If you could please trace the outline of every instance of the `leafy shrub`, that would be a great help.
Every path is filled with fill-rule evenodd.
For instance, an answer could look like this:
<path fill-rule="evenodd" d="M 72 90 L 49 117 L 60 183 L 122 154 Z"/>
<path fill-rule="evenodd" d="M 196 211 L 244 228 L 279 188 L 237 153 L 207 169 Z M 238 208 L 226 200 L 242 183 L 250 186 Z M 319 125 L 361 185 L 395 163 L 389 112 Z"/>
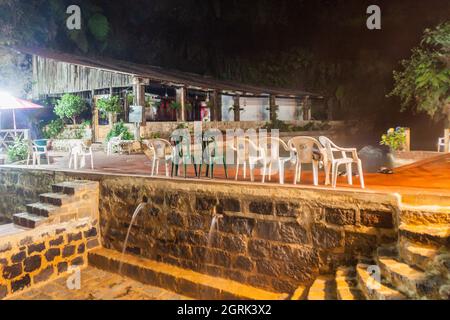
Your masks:
<path fill-rule="evenodd" d="M 405 128 L 397 127 L 396 129 L 392 128 L 389 129 L 386 134 L 383 134 L 381 138 L 380 145 L 383 145 L 388 146 L 393 150 L 400 150 L 404 149 L 406 141 L 406 133 Z"/>
<path fill-rule="evenodd" d="M 24 160 L 27 158 L 28 152 L 28 142 L 27 140 L 23 140 L 16 138 L 13 143 L 12 145 L 8 146 L 7 153 L 8 160 L 11 162 L 15 162 L 19 161 Z"/>
<path fill-rule="evenodd" d="M 108 142 L 111 138 L 119 136 L 121 133 L 122 135 L 122 139 L 125 140 L 132 140 L 134 139 L 134 135 L 133 134 L 129 132 L 128 128 L 124 125 L 123 121 L 119 121 L 121 122 L 116 123 L 113 127 L 109 132 L 106 139 L 107 139 Z"/>
<path fill-rule="evenodd" d="M 82 98 L 78 96 L 70 94 L 64 94 L 58 101 L 54 109 L 55 114 L 59 116 L 62 119 L 70 119 L 75 125 L 78 116 L 86 109 L 86 105 Z"/>
<path fill-rule="evenodd" d="M 61 119 L 57 119 L 51 121 L 46 125 L 42 128 L 42 134 L 44 138 L 48 139 L 52 139 L 56 138 L 63 132 L 64 128 L 64 123 Z"/>
<path fill-rule="evenodd" d="M 100 111 L 107 113 L 117 113 L 122 111 L 120 100 L 118 96 L 111 96 L 107 98 L 102 98 L 97 101 L 97 106 Z"/>

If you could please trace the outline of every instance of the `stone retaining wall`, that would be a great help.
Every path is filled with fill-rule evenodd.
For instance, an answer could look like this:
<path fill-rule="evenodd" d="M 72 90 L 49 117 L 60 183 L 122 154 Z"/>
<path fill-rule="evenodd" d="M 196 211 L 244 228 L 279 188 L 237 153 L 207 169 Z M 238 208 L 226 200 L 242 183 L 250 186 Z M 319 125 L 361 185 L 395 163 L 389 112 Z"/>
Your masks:
<path fill-rule="evenodd" d="M 68 272 L 73 272 L 77 268 L 81 268 L 87 264 L 87 251 L 99 246 L 98 233 L 95 220 L 83 219 L 78 221 L 19 233 L 13 236 L 0 237 L 0 299 L 25 288 L 53 279 Z"/>
<path fill-rule="evenodd" d="M 121 251 L 132 214 L 137 205 L 145 199 L 148 203 L 132 228 L 127 251 L 135 255 L 234 280 L 279 292 L 292 292 L 299 285 L 309 284 L 319 273 L 325 274 L 331 272 L 341 265 L 354 265 L 357 259 L 371 258 L 374 251 L 379 245 L 397 241 L 397 199 L 392 195 L 364 192 L 358 190 L 344 191 L 255 184 L 237 183 L 231 180 L 227 182 L 184 180 L 169 180 L 158 178 L 55 172 L 52 177 L 56 182 L 73 179 L 96 180 L 100 182 L 100 233 L 104 247 Z M 208 245 L 208 234 L 214 212 L 223 215 L 219 220 L 219 231 L 212 234 Z M 15 175 L 14 171 L 7 172 L 0 168 L 0 175 Z M 50 179 L 51 173 L 42 171 L 42 179 Z M 31 175 L 38 175 L 34 171 L 24 170 Z"/>

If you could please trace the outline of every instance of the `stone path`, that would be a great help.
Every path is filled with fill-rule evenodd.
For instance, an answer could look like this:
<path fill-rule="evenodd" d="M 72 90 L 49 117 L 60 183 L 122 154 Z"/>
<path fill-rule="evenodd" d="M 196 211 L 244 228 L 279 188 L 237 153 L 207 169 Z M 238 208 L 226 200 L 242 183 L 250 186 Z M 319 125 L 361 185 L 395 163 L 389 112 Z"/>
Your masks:
<path fill-rule="evenodd" d="M 8 298 L 10 300 L 182 300 L 190 298 L 159 288 L 141 283 L 118 275 L 113 273 L 106 272 L 92 267 L 87 267 L 81 271 L 81 285 L 79 290 L 75 289 L 72 290 L 68 288 L 67 283 L 68 276 L 60 278 L 36 288 L 29 289 L 14 295 Z"/>

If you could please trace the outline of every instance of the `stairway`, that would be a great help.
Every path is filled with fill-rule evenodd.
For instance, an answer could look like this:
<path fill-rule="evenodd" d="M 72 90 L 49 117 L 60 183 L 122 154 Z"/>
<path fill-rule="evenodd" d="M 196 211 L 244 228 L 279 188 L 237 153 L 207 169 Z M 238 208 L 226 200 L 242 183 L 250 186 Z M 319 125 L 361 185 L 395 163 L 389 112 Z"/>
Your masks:
<path fill-rule="evenodd" d="M 47 225 L 51 224 L 62 223 L 79 218 L 84 218 L 92 213 L 92 209 L 89 202 L 93 192 L 98 192 L 98 183 L 89 181 L 75 180 L 52 185 L 52 193 L 41 194 L 38 202 L 26 205 L 26 212 L 18 213 L 13 215 L 13 223 L 17 226 L 32 229 L 42 225 Z"/>
<path fill-rule="evenodd" d="M 342 267 L 338 268 L 335 275 L 319 276 L 309 289 L 308 300 L 324 300 L 328 299 L 349 300 L 395 300 L 418 299 L 450 299 L 450 212 L 448 208 L 430 207 L 417 207 L 407 206 L 402 209 L 399 224 L 399 237 L 397 243 L 389 247 L 379 247 L 371 263 L 363 262 L 357 264 L 356 268 L 348 267 Z"/>

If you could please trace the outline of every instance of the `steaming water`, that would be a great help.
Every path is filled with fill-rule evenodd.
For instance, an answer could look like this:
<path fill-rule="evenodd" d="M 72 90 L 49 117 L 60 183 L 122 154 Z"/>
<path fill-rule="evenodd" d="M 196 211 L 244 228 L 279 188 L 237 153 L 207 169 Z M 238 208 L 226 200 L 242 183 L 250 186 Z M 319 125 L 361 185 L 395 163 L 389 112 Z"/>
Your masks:
<path fill-rule="evenodd" d="M 212 238 L 214 231 L 215 228 L 218 233 L 219 230 L 219 225 L 218 223 L 220 218 L 222 218 L 222 215 L 217 215 L 219 214 L 214 213 L 208 235 L 207 249 L 211 247 L 212 242 Z"/>
<path fill-rule="evenodd" d="M 126 250 L 129 237 L 131 230 L 132 227 L 138 215 L 142 210 L 147 203 L 145 202 L 141 202 L 136 208 L 132 216 L 132 217 L 126 236 L 123 248 L 121 257 L 120 262 L 118 273 L 120 274 L 123 265 L 124 257 Z"/>

